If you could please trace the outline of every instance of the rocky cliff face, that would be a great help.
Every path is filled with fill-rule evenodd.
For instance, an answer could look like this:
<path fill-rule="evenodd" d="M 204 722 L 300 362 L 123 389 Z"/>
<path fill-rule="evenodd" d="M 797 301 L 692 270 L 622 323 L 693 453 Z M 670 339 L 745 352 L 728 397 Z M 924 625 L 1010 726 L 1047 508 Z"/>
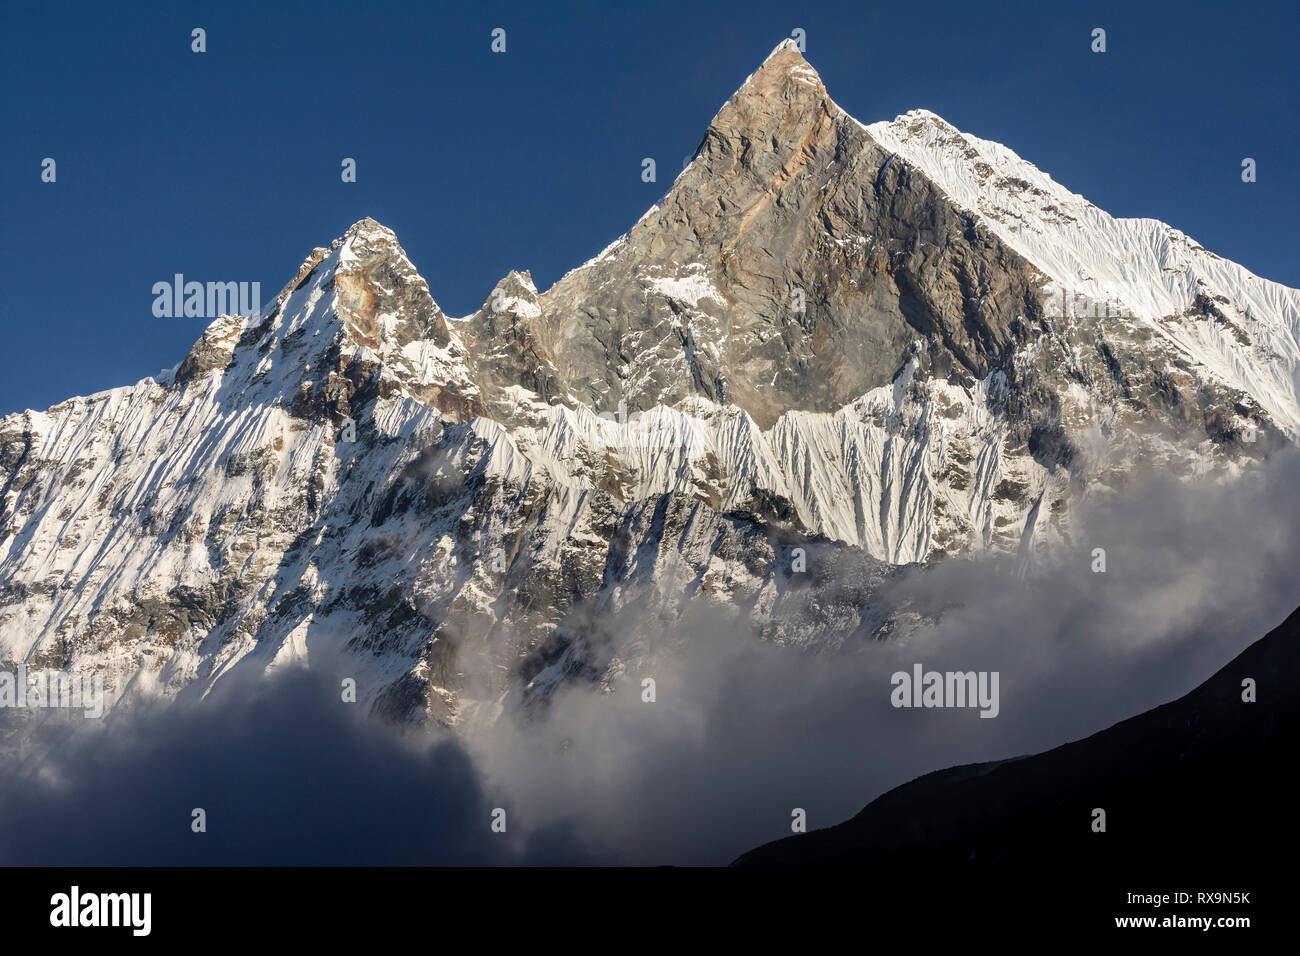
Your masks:
<path fill-rule="evenodd" d="M 668 197 L 597 262 L 566 277 L 543 297 L 543 310 L 600 320 L 555 326 L 549 337 L 565 355 L 564 367 L 584 399 L 601 408 L 621 402 L 643 409 L 695 394 L 742 408 L 764 429 L 790 409 L 833 413 L 872 389 L 890 385 L 915 355 L 925 371 L 969 386 L 1005 364 L 1013 346 L 1042 328 L 1038 272 L 945 196 L 935 183 L 876 144 L 861 125 L 837 108 L 794 46 L 782 46 L 718 113 L 689 167 L 680 175 Z"/>
<path fill-rule="evenodd" d="M 1300 433 L 1294 374 L 1300 357 L 1300 293 L 1254 277 L 1159 223 L 1112 219 L 1000 146 L 965 136 L 926 112 L 865 128 L 838 108 L 794 45 L 783 44 L 724 106 L 666 197 L 605 251 L 539 295 L 528 273 L 509 273 L 473 316 L 446 317 L 389 229 L 366 219 L 311 255 L 264 315 L 218 318 L 172 374 L 0 421 L 0 660 L 105 673 L 110 693 L 198 694 L 229 672 L 339 651 L 353 664 L 363 702 L 396 720 L 464 721 L 543 694 L 564 679 L 616 680 L 628 654 L 671 626 L 686 599 L 708 601 L 771 641 L 823 648 L 889 635 L 912 611 L 883 606 L 875 591 L 899 565 L 991 549 L 1030 560 L 1069 540 L 1071 507 L 1086 494 L 1118 488 L 1140 467 L 1226 475 Z"/>

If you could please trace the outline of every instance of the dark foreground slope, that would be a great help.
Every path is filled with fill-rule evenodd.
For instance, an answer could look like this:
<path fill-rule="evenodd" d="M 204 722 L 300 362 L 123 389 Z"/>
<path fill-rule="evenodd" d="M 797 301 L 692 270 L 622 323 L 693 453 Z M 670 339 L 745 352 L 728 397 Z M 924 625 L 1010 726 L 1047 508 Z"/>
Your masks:
<path fill-rule="evenodd" d="M 1294 872 L 1297 845 L 1295 771 L 1300 684 L 1297 680 L 1300 610 L 1197 688 L 1181 698 L 1083 739 L 1035 756 L 933 772 L 885 794 L 843 824 L 763 845 L 735 861 L 742 867 L 853 867 L 860 878 L 899 886 L 899 878 L 914 875 L 968 884 L 974 890 L 1001 876 L 1028 886 L 1040 897 L 1079 891 L 1113 901 L 1129 892 L 1256 889 L 1252 905 L 1284 874 Z M 1243 702 L 1243 681 L 1250 677 L 1257 684 L 1257 703 Z M 1106 832 L 1093 832 L 1093 809 L 1106 810 Z"/>

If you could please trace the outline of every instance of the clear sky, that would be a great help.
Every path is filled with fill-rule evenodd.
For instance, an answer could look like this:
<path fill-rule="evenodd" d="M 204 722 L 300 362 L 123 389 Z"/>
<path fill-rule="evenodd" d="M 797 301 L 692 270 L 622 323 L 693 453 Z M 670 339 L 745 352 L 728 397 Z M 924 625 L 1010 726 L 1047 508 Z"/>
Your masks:
<path fill-rule="evenodd" d="M 806 30 L 808 57 L 838 104 L 866 123 L 925 106 L 968 133 L 1002 142 L 1114 215 L 1159 218 L 1264 277 L 1300 287 L 1296 234 L 1300 206 L 1300 4 L 1180 3 L 763 2 L 543 3 L 39 3 L 8 0 L 0 16 L 2 277 L 0 311 L 6 353 L 0 383 L 0 415 L 135 381 L 181 360 L 207 321 L 154 318 L 152 285 L 179 272 L 199 281 L 261 281 L 263 302 L 275 295 L 314 246 L 327 244 L 366 214 L 393 228 L 445 312 L 474 312 L 509 268 L 530 269 L 540 290 L 616 238 L 661 196 L 722 103 L 794 27 Z M 659 182 L 641 182 L 642 158 L 657 159 Z M 1092 28 L 1107 30 L 1107 53 L 1090 52 Z M 357 183 L 341 182 L 342 158 L 357 159 Z M 1241 160 L 1257 159 L 1258 182 L 1241 182 Z M 207 53 L 190 52 L 194 27 L 206 29 Z M 45 157 L 57 160 L 57 182 L 40 181 Z M 491 31 L 506 29 L 506 53 L 491 52 Z"/>

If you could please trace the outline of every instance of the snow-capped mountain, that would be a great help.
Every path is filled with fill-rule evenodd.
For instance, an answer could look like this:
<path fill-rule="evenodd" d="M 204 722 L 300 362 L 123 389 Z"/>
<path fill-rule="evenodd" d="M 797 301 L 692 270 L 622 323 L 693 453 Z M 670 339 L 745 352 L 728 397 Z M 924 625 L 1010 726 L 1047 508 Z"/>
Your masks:
<path fill-rule="evenodd" d="M 1069 540 L 1071 507 L 1084 495 L 1120 488 L 1138 468 L 1230 475 L 1272 447 L 1299 438 L 1300 293 L 1256 277 L 1157 221 L 1113 219 L 1002 146 L 966 136 L 924 110 L 865 127 L 838 108 L 793 43 L 783 43 L 723 106 L 668 195 L 603 252 L 540 294 L 527 273 L 509 272 L 473 316 L 446 317 L 391 231 L 367 218 L 311 256 L 263 315 L 218 318 L 172 373 L 0 422 L 0 661 L 105 674 L 109 692 L 200 694 L 235 668 L 267 669 L 330 650 L 354 660 L 361 701 L 397 720 L 465 721 L 575 675 L 615 680 L 638 643 L 608 641 L 611 622 L 646 621 L 647 642 L 687 596 L 713 601 L 771 641 L 828 647 L 889 633 L 900 614 L 872 597 L 898 565 L 987 550 L 1032 559 Z"/>

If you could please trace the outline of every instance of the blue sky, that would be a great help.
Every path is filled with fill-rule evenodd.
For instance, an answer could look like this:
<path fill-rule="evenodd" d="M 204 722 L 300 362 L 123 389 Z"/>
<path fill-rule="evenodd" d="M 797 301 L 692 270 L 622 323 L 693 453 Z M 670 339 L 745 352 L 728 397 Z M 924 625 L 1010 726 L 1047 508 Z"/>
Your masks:
<path fill-rule="evenodd" d="M 0 415 L 135 381 L 181 360 L 206 320 L 154 318 L 152 285 L 180 272 L 198 280 L 260 281 L 267 302 L 308 254 L 368 214 L 394 229 L 443 309 L 454 316 L 474 311 L 510 268 L 530 269 L 541 290 L 617 237 L 657 200 L 722 103 L 794 27 L 806 30 L 809 58 L 838 104 L 866 123 L 925 106 L 971 134 L 998 140 L 1115 215 L 1158 217 L 1262 276 L 1299 287 L 1300 155 L 1300 9 L 1296 4 L 740 3 L 551 4 L 521 3 L 17 3 L 0 13 L 2 258 L 0 309 L 7 355 L 0 381 Z M 1242 184 L 1239 166 L 1246 155 L 1258 161 L 1258 182 Z M 657 158 L 659 183 L 641 182 L 641 159 Z M 358 182 L 340 182 L 342 157 L 357 159 Z M 1108 52 L 1090 53 L 1092 28 L 1107 29 Z M 207 53 L 190 52 L 192 28 L 207 30 Z M 507 30 L 507 53 L 491 53 L 491 30 Z M 57 183 L 40 182 L 43 158 L 57 161 Z"/>

